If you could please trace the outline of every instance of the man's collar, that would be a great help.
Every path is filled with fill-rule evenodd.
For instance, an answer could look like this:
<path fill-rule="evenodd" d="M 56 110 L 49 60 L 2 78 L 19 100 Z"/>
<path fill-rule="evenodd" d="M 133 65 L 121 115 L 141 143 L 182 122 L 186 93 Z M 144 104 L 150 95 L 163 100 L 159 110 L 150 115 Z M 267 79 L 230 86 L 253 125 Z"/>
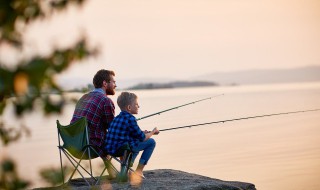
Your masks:
<path fill-rule="evenodd" d="M 101 88 L 96 88 L 91 92 L 99 92 L 105 94 L 107 93 Z"/>

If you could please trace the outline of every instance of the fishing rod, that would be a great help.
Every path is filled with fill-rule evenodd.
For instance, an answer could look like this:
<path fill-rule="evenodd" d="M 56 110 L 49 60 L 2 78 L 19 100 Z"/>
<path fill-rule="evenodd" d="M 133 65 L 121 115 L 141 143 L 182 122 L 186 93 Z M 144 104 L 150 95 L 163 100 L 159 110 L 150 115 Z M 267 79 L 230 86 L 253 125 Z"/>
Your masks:
<path fill-rule="evenodd" d="M 218 95 L 202 99 L 192 102 L 188 103 L 178 106 L 171 108 L 158 112 L 152 114 L 136 119 L 137 121 L 140 120 L 156 115 L 160 115 L 162 113 L 176 109 L 178 109 L 178 108 L 186 106 L 191 104 L 195 104 L 195 103 L 211 99 L 215 97 L 221 96 L 225 94 L 220 94 Z"/>
<path fill-rule="evenodd" d="M 216 121 L 204 123 L 189 125 L 178 127 L 169 128 L 165 129 L 159 130 L 160 132 L 162 131 L 177 130 L 175 129 L 189 128 L 197 126 L 207 125 L 211 124 L 222 123 L 233 121 L 243 120 L 248 119 L 252 119 L 256 118 L 267 117 L 281 115 L 288 114 L 292 114 L 306 112 L 319 111 L 320 109 L 312 109 L 312 110 L 294 111 L 290 112 L 276 113 L 272 114 L 260 115 L 246 117 L 231 119 Z"/>

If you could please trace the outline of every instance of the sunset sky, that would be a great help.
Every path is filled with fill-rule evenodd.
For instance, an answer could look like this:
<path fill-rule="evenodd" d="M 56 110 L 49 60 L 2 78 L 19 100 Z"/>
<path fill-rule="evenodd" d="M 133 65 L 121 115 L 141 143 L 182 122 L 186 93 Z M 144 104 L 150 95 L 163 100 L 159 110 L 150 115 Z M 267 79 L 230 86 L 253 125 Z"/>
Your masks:
<path fill-rule="evenodd" d="M 62 78 L 72 78 L 85 77 L 90 82 L 95 72 L 101 68 L 110 69 L 116 71 L 117 79 L 124 79 L 150 77 L 167 78 L 183 78 L 201 75 L 219 71 L 234 71 L 252 69 L 281 68 L 289 68 L 313 65 L 320 65 L 320 0 L 314 0 L 177 0 L 90 0 L 80 9 L 71 8 L 65 13 L 57 15 L 45 22 L 38 22 L 29 27 L 26 33 L 26 40 L 30 45 L 30 49 L 44 54 L 50 52 L 50 46 L 65 46 L 74 42 L 76 37 L 85 35 L 89 38 L 90 44 L 99 46 L 101 51 L 99 56 L 81 64 L 76 64 L 63 74 Z"/>

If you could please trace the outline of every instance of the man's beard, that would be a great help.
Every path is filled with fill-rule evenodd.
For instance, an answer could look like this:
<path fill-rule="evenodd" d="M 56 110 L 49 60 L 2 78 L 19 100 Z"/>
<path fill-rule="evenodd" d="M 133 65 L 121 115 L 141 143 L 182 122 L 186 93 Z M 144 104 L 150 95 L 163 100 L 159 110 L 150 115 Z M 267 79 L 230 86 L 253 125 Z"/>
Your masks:
<path fill-rule="evenodd" d="M 106 90 L 106 94 L 109 95 L 114 95 L 115 93 L 115 89 L 111 89 L 107 88 Z"/>

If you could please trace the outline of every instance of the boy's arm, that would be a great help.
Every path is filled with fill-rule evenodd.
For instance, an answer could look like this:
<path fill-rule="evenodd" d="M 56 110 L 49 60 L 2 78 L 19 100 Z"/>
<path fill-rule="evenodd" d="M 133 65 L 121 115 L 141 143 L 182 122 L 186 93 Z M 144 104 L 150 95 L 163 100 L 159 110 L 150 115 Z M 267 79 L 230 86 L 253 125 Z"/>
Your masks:
<path fill-rule="evenodd" d="M 144 141 L 148 140 L 152 135 L 156 135 L 159 134 L 159 130 L 156 128 L 153 129 L 153 130 L 149 132 L 149 130 L 146 134 L 145 132 L 145 137 Z"/>
<path fill-rule="evenodd" d="M 141 141 L 141 142 L 146 140 L 146 133 L 139 128 L 141 127 L 139 127 L 135 118 L 135 116 L 134 118 L 133 116 L 129 118 L 128 123 L 128 125 L 131 127 L 128 127 L 129 136 L 131 136 L 131 137 L 140 141 Z M 149 136 L 148 138 L 150 138 Z"/>

